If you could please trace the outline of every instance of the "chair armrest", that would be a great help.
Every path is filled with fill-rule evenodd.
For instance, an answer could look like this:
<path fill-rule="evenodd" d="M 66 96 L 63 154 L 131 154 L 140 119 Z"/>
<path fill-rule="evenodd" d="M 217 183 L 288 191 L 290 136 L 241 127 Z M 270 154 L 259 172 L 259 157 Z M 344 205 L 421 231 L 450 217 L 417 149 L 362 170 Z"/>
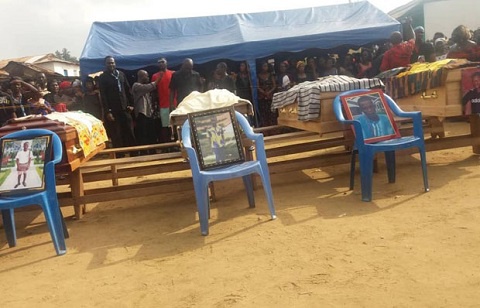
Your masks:
<path fill-rule="evenodd" d="M 413 123 L 413 126 L 414 136 L 423 138 L 424 136 L 423 128 L 422 115 L 420 111 L 418 111 L 406 112 L 397 107 L 395 110 L 392 110 L 396 116 L 403 118 L 408 118 L 412 119 Z"/>
<path fill-rule="evenodd" d="M 391 110 L 396 116 L 406 118 L 410 118 L 413 120 L 413 124 L 414 136 L 419 137 L 423 139 L 424 137 L 423 129 L 422 116 L 420 111 L 416 111 L 406 112 L 400 109 L 400 108 L 394 101 L 391 97 L 386 94 L 384 94 L 384 95 Z"/>

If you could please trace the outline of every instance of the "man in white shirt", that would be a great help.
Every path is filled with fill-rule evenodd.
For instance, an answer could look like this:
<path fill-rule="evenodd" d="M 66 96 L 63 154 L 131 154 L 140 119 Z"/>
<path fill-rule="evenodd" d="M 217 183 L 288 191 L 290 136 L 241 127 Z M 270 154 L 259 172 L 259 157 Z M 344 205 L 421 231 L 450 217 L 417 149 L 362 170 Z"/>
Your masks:
<path fill-rule="evenodd" d="M 20 185 L 22 176 L 23 174 L 23 179 L 22 183 L 25 188 L 26 186 L 26 176 L 33 158 L 33 154 L 32 153 L 29 149 L 29 143 L 30 142 L 26 141 L 23 144 L 23 150 L 20 150 L 17 154 L 15 158 L 17 168 L 18 178 L 18 182 L 15 186 L 14 188 L 16 188 Z"/>

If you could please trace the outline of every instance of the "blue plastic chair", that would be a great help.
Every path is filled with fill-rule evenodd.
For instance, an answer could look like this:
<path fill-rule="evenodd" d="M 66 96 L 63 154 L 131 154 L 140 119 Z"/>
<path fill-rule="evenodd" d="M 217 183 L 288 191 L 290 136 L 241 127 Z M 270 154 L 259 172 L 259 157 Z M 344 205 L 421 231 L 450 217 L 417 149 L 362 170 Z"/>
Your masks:
<path fill-rule="evenodd" d="M 219 167 L 215 169 L 207 170 L 201 170 L 196 152 L 191 143 L 191 133 L 189 121 L 187 119 L 182 127 L 182 138 L 183 148 L 186 150 L 191 168 L 197 205 L 199 215 L 201 235 L 208 235 L 209 231 L 209 211 L 210 207 L 209 202 L 208 187 L 210 182 L 242 177 L 246 189 L 250 207 L 255 207 L 255 204 L 251 174 L 256 173 L 260 175 L 267 200 L 272 220 L 276 218 L 270 179 L 265 150 L 263 134 L 254 133 L 247 120 L 241 113 L 235 112 L 237 120 L 247 138 L 251 139 L 255 142 L 256 156 L 256 160 L 242 162 L 237 164 Z"/>
<path fill-rule="evenodd" d="M 60 210 L 56 191 L 55 170 L 55 165 L 61 161 L 62 157 L 62 144 L 60 139 L 57 134 L 49 130 L 43 129 L 29 129 L 11 133 L 0 138 L 0 144 L 5 139 L 33 139 L 34 137 L 51 135 L 52 153 L 50 160 L 45 162 L 44 173 L 44 189 L 37 191 L 21 191 L 17 194 L 13 191 L 5 195 L 0 196 L 0 209 L 2 214 L 3 222 L 8 243 L 10 247 L 16 246 L 16 234 L 14 216 L 14 209 L 31 205 L 41 205 L 57 255 L 62 255 L 66 253 L 65 235 L 68 237 L 68 233 L 63 232 L 67 230 Z"/>
<path fill-rule="evenodd" d="M 349 120 L 345 119 L 342 109 L 341 97 L 347 95 L 365 93 L 371 91 L 366 89 L 361 89 L 344 92 L 334 98 L 333 104 L 334 112 L 338 120 L 342 123 L 353 127 L 355 134 L 354 146 L 352 152 L 350 180 L 350 189 L 353 189 L 354 183 L 354 178 L 356 155 L 357 151 L 359 155 L 362 200 L 367 202 L 372 200 L 373 161 L 376 153 L 384 152 L 386 163 L 389 183 L 394 183 L 396 175 L 395 158 L 395 151 L 400 149 L 417 148 L 420 154 L 425 193 L 429 191 L 427 174 L 426 155 L 421 112 L 403 112 L 397 105 L 388 95 L 383 94 L 390 109 L 396 117 L 410 118 L 413 122 L 413 136 L 403 136 L 398 138 L 372 143 L 365 143 L 365 139 L 363 133 L 361 123 L 356 120 Z"/>

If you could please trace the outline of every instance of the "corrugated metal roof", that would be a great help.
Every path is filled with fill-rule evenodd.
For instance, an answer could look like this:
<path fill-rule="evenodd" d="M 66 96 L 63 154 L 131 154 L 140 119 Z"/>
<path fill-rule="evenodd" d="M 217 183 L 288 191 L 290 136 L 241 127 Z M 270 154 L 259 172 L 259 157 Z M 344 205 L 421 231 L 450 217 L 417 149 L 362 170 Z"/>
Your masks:
<path fill-rule="evenodd" d="M 0 69 L 1 69 L 5 68 L 8 64 L 9 63 L 13 61 L 13 62 L 30 64 L 36 64 L 50 62 L 57 62 L 78 65 L 77 63 L 72 62 L 57 58 L 52 52 L 48 54 L 39 55 L 35 56 L 31 56 L 16 58 L 1 60 L 0 61 Z"/>

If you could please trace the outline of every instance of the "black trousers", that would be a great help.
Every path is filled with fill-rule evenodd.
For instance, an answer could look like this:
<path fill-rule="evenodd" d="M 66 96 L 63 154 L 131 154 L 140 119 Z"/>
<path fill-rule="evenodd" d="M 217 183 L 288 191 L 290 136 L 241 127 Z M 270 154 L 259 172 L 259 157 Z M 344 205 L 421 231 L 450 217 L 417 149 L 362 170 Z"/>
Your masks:
<path fill-rule="evenodd" d="M 114 112 L 112 113 L 116 121 L 111 122 L 106 120 L 106 125 L 107 133 L 112 140 L 112 144 L 114 148 L 120 147 L 135 146 L 136 144 L 136 139 L 134 134 L 133 121 L 131 114 L 127 111 L 121 111 L 119 112 Z"/>
<path fill-rule="evenodd" d="M 135 132 L 136 138 L 138 145 L 145 145 L 157 143 L 156 142 L 157 135 L 156 137 L 155 123 L 153 118 L 146 117 L 146 116 L 140 112 L 136 118 L 135 127 Z"/>

